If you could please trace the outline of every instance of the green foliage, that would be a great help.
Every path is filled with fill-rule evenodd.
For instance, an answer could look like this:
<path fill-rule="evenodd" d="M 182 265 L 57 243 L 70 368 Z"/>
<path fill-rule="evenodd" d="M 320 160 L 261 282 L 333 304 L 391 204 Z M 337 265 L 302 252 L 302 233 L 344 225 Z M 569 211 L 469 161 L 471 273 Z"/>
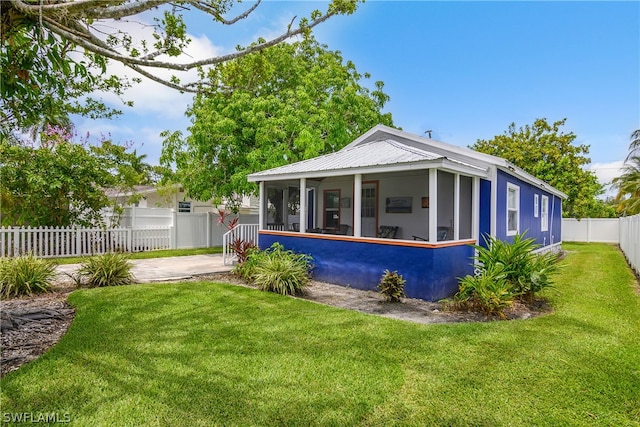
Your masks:
<path fill-rule="evenodd" d="M 619 249 L 611 244 L 567 244 L 566 266 L 557 277 L 557 292 L 550 297 L 556 313 L 520 322 L 483 322 L 423 325 L 286 298 L 253 289 L 208 281 L 152 284 L 75 291 L 69 298 L 77 313 L 71 330 L 44 356 L 0 378 L 0 402 L 3 413 L 49 413 L 58 409 L 72 416 L 72 425 L 95 426 L 157 425 L 198 426 L 512 426 L 638 426 L 640 309 L 635 278 Z"/>
<path fill-rule="evenodd" d="M 21 131 L 42 128 L 44 124 L 60 125 L 69 124 L 69 114 L 79 114 L 93 118 L 104 117 L 111 117 L 121 112 L 108 107 L 104 103 L 91 97 L 91 93 L 100 90 L 121 95 L 130 84 L 126 78 L 104 75 L 105 58 L 77 52 L 73 43 L 63 42 L 46 28 L 40 26 L 41 20 L 36 16 L 27 16 L 13 8 L 12 2 L 2 2 L 2 29 L 1 33 L 2 49 L 0 56 L 0 93 L 3 101 L 0 108 L 0 139 L 11 138 Z M 76 50 L 77 55 L 69 55 Z"/>
<path fill-rule="evenodd" d="M 640 213 L 640 155 L 636 155 L 628 158 L 623 169 L 623 174 L 613 180 L 613 185 L 617 190 L 617 194 L 615 200 L 617 204 L 617 210 L 621 215 L 626 216 L 634 215 Z M 640 150 L 640 144 L 636 150 Z"/>
<path fill-rule="evenodd" d="M 11 258 L 0 258 L 0 297 L 7 298 L 49 291 L 52 282 L 56 275 L 55 266 L 48 260 L 37 258 L 32 255 Z"/>
<path fill-rule="evenodd" d="M 378 81 L 372 91 L 362 84 L 370 75 L 358 72 L 351 61 L 345 63 L 339 51 L 332 51 L 309 36 L 305 39 L 291 44 L 281 44 L 218 66 L 209 74 L 211 81 L 224 88 L 214 93 L 198 95 L 188 112 L 193 124 L 189 129 L 190 134 L 185 138 L 180 132 L 166 132 L 161 161 L 165 166 L 175 164 L 177 169 L 175 179 L 187 189 L 190 197 L 203 200 L 215 197 L 236 198 L 237 194 L 248 194 L 257 192 L 256 184 L 247 182 L 246 176 L 251 173 L 336 151 L 378 123 L 392 125 L 391 115 L 380 112 L 389 98 L 383 91 L 383 83 Z"/>
<path fill-rule="evenodd" d="M 513 299 L 517 298 L 526 302 L 533 302 L 536 296 L 540 291 L 552 287 L 551 275 L 555 274 L 558 270 L 557 255 L 550 252 L 539 254 L 532 252 L 539 247 L 532 238 L 526 239 L 524 233 L 515 235 L 512 242 L 506 242 L 490 236 L 485 239 L 486 247 L 478 245 L 473 245 L 476 251 L 474 259 L 474 268 L 478 273 L 474 276 L 469 275 L 460 279 L 460 290 L 453 298 L 459 306 L 470 307 L 492 314 L 503 316 L 503 310 L 511 305 Z"/>
<path fill-rule="evenodd" d="M 83 262 L 78 271 L 78 275 L 82 278 L 83 283 L 90 287 L 118 286 L 133 284 L 135 279 L 131 271 L 132 265 L 127 255 L 120 253 L 106 253 L 106 254 L 89 257 Z"/>
<path fill-rule="evenodd" d="M 490 140 L 478 140 L 471 148 L 481 152 L 502 157 L 522 169 L 567 194 L 568 198 L 563 203 L 563 216 L 576 218 L 606 216 L 613 217 L 614 213 L 600 202 L 596 197 L 605 191 L 593 172 L 583 168 L 590 163 L 588 145 L 573 145 L 577 135 L 571 133 L 565 134 L 561 129 L 566 119 L 549 124 L 545 119 L 538 119 L 532 124 L 516 129 L 515 123 L 511 123 L 508 129 L 503 135 L 499 135 Z"/>
<path fill-rule="evenodd" d="M 266 256 L 265 252 L 261 251 L 257 246 L 246 251 L 245 258 L 243 262 L 239 262 L 233 267 L 232 272 L 245 280 L 250 283 L 252 282 L 255 274 L 256 266 L 261 263 Z"/>
<path fill-rule="evenodd" d="M 186 51 L 191 41 L 184 14 L 204 15 L 222 28 L 245 18 L 253 12 L 260 2 L 240 12 L 235 18 L 227 15 L 244 8 L 240 0 L 215 0 L 199 3 L 198 7 L 183 7 L 169 0 L 74 2 L 25 0 L 1 2 L 0 39 L 2 46 L 0 57 L 0 91 L 3 101 L 0 107 L 0 137 L 11 137 L 28 128 L 42 124 L 60 124 L 68 120 L 69 114 L 81 114 L 91 118 L 111 116 L 120 112 L 109 108 L 101 101 L 89 96 L 97 91 L 119 95 L 132 83 L 121 74 L 109 75 L 106 69 L 111 62 L 120 62 L 130 69 L 173 89 L 188 92 L 215 92 L 218 88 L 217 81 L 208 82 L 205 77 L 206 67 L 254 52 L 276 44 L 296 35 L 307 36 L 312 28 L 337 14 L 351 14 L 356 10 L 358 0 L 333 0 L 328 4 L 326 12 L 313 11 L 310 18 L 301 18 L 297 28 L 291 23 L 282 29 L 282 34 L 227 55 L 216 57 L 195 58 L 189 63 L 172 59 Z M 175 75 L 167 77 L 163 70 L 197 71 L 191 81 L 183 82 Z M 153 25 L 138 20 L 137 15 L 144 12 L 145 20 L 153 20 Z M 131 101 L 123 101 L 127 105 L 132 105 Z"/>
<path fill-rule="evenodd" d="M 138 156 L 135 151 L 129 153 L 126 148 L 106 141 L 96 146 L 72 143 L 70 133 L 63 128 L 48 126 L 42 137 L 40 145 L 36 147 L 23 144 L 15 144 L 6 139 L 0 140 L 0 174 L 2 181 L 0 188 L 0 224 L 4 226 L 67 226 L 71 225 L 88 226 L 101 225 L 103 219 L 100 211 L 111 203 L 103 190 L 107 188 L 123 191 L 131 190 L 135 184 L 149 183 L 151 168 L 143 162 L 144 156 Z"/>
<path fill-rule="evenodd" d="M 502 318 L 505 317 L 504 310 L 512 306 L 514 298 L 513 290 L 511 284 L 507 279 L 507 274 L 504 264 L 497 263 L 488 268 L 483 269 L 479 274 L 474 276 L 468 275 L 460 279 L 460 286 L 459 291 L 454 297 L 455 304 L 460 308 L 478 310 L 490 315 L 495 315 Z"/>
<path fill-rule="evenodd" d="M 391 272 L 389 270 L 385 270 L 377 287 L 386 300 L 390 302 L 400 302 L 402 298 L 406 297 L 404 290 L 404 287 L 406 282 L 402 276 L 397 271 Z"/>
<path fill-rule="evenodd" d="M 260 253 L 252 251 L 243 265 L 245 266 L 242 274 L 251 279 L 251 283 L 258 286 L 261 290 L 268 291 L 284 295 L 296 295 L 302 293 L 310 279 L 309 275 L 311 267 L 311 257 L 304 254 L 297 254 L 288 250 L 284 250 L 284 247 L 278 243 L 274 243 L 270 248 Z"/>

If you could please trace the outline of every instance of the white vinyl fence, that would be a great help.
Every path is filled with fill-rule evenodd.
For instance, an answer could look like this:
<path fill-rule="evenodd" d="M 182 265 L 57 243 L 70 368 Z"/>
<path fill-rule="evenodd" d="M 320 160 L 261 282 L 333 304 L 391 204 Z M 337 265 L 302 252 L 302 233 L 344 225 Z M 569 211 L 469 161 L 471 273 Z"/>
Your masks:
<path fill-rule="evenodd" d="M 217 247 L 223 246 L 223 236 L 227 228 L 218 224 L 218 216 L 212 212 L 200 213 L 177 213 L 171 209 L 157 208 L 126 208 L 121 218 L 120 226 L 108 228 L 57 228 L 51 227 L 29 228 L 0 228 L 0 257 L 22 255 L 31 253 L 36 256 L 45 257 L 61 257 L 100 254 L 113 251 L 132 252 L 165 249 L 179 249 Z M 257 244 L 257 215 L 240 215 L 239 220 L 241 224 L 254 223 L 256 230 L 254 240 Z"/>
<path fill-rule="evenodd" d="M 584 218 L 579 220 L 572 218 L 562 218 L 562 241 L 587 242 L 619 243 L 620 226 L 620 222 L 618 218 Z"/>
<path fill-rule="evenodd" d="M 110 229 L 90 228 L 65 228 L 57 227 L 21 228 L 1 227 L 0 232 L 0 256 L 5 257 L 32 254 L 39 257 L 58 257 L 91 255 L 117 251 L 122 252 L 130 252 L 166 249 L 171 248 L 171 227 L 141 228 L 114 228 Z"/>
<path fill-rule="evenodd" d="M 640 214 L 629 217 L 624 217 L 620 218 L 620 246 L 631 267 L 636 273 L 640 275 Z"/>

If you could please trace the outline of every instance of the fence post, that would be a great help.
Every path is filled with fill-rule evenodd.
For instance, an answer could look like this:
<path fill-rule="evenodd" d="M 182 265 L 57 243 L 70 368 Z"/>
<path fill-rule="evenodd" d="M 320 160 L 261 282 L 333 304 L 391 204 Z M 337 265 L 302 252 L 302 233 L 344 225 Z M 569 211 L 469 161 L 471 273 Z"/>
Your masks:
<path fill-rule="evenodd" d="M 212 246 L 211 243 L 212 239 L 211 238 L 211 212 L 207 212 L 206 215 L 206 247 L 209 248 Z"/>
<path fill-rule="evenodd" d="M 19 233 L 18 228 L 13 228 L 13 256 L 18 256 L 19 254 Z"/>
<path fill-rule="evenodd" d="M 172 217 L 171 238 L 171 249 L 177 249 L 178 229 L 178 215 L 177 210 L 175 207 L 172 212 Z"/>

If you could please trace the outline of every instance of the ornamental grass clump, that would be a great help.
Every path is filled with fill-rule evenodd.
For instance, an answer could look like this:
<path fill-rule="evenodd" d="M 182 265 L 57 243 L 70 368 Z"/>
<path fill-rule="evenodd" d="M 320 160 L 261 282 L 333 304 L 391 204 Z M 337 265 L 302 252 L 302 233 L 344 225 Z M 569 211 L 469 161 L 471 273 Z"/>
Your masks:
<path fill-rule="evenodd" d="M 36 293 L 46 292 L 50 290 L 52 283 L 56 276 L 56 272 L 54 264 L 47 260 L 35 257 L 32 254 L 13 258 L 4 258 L 0 259 L 0 297 L 5 298 L 14 297 Z"/>
<path fill-rule="evenodd" d="M 389 270 L 385 270 L 377 287 L 382 295 L 383 295 L 388 302 L 400 302 L 402 298 L 406 297 L 404 290 L 404 287 L 406 282 L 400 274 L 396 271 L 390 272 Z"/>
<path fill-rule="evenodd" d="M 131 271 L 132 265 L 127 255 L 120 253 L 107 253 L 102 255 L 92 256 L 84 261 L 78 271 L 78 274 L 81 278 L 83 284 L 90 287 L 121 286 L 134 283 L 135 279 Z"/>
<path fill-rule="evenodd" d="M 258 254 L 252 254 L 247 258 L 247 262 L 253 262 L 250 274 L 251 282 L 262 290 L 268 291 L 285 295 L 297 295 L 302 294 L 310 279 L 311 259 L 309 255 L 301 254 L 297 254 L 289 250 L 284 250 L 283 246 L 275 242 L 270 248 Z"/>

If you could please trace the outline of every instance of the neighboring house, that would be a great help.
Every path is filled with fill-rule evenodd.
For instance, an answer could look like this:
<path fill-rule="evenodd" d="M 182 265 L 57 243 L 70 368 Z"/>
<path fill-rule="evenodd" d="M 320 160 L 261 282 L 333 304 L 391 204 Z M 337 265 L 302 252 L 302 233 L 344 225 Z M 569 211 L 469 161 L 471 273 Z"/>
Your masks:
<path fill-rule="evenodd" d="M 123 207 L 160 208 L 166 208 L 177 209 L 179 213 L 203 213 L 218 209 L 218 207 L 223 208 L 223 205 L 219 206 L 214 204 L 212 200 L 204 202 L 195 200 L 187 197 L 185 192 L 181 187 L 173 189 L 167 188 L 161 188 L 151 185 L 141 185 L 134 187 L 133 191 L 123 192 L 114 189 L 110 189 L 106 191 L 107 196 Z M 245 196 L 242 201 L 240 209 L 240 214 L 257 214 L 258 205 L 257 198 Z"/>
<path fill-rule="evenodd" d="M 385 269 L 398 271 L 406 280 L 405 291 L 409 297 L 436 300 L 454 295 L 458 288 L 457 278 L 474 272 L 471 264 L 474 251 L 470 244 L 483 241 L 482 236 L 490 235 L 508 241 L 516 234 L 525 232 L 547 250 L 557 250 L 561 242 L 562 201 L 566 195 L 501 158 L 425 138 L 384 126 L 379 124 L 338 152 L 249 175 L 249 180 L 260 185 L 259 244 L 264 249 L 277 241 L 292 251 L 310 254 L 313 258 L 315 279 L 362 289 L 375 289 Z"/>

